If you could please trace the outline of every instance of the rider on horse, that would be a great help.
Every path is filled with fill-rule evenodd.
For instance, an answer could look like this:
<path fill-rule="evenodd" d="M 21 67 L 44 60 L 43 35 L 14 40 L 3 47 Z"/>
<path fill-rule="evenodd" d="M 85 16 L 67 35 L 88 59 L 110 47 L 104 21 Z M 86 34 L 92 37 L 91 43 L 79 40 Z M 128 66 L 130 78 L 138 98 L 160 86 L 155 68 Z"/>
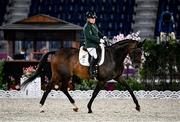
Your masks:
<path fill-rule="evenodd" d="M 97 57 L 98 57 L 97 55 L 96 48 L 98 48 L 100 43 L 104 43 L 106 42 L 102 39 L 104 36 L 98 29 L 95 23 L 96 23 L 96 19 L 97 17 L 95 12 L 91 11 L 90 11 L 86 13 L 86 16 L 87 22 L 84 27 L 83 30 L 85 38 L 85 46 L 87 50 L 90 55 L 90 77 L 92 78 L 97 77 Z"/>

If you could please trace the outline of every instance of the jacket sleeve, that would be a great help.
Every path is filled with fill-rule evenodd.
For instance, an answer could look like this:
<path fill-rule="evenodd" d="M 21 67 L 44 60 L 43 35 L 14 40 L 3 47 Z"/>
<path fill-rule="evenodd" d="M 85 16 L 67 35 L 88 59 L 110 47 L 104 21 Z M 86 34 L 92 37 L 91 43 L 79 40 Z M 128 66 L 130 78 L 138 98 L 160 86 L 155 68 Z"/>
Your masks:
<path fill-rule="evenodd" d="M 101 38 L 105 37 L 103 36 L 105 35 L 101 33 L 101 30 L 100 32 L 97 26 L 98 25 L 95 25 L 98 30 L 98 36 Z"/>
<path fill-rule="evenodd" d="M 172 26 L 173 32 L 175 29 L 175 23 L 173 15 L 171 13 L 171 18 Z"/>
<path fill-rule="evenodd" d="M 84 33 L 87 39 L 90 40 L 91 40 L 98 43 L 100 42 L 100 38 L 96 36 L 92 35 L 91 29 L 89 27 L 85 27 L 84 29 Z"/>
<path fill-rule="evenodd" d="M 160 17 L 159 21 L 158 25 L 159 23 L 158 28 L 158 32 L 161 32 L 162 31 L 162 27 L 163 17 L 163 12 Z"/>
<path fill-rule="evenodd" d="M 98 36 L 101 38 L 105 37 L 104 36 L 99 30 L 98 32 Z"/>

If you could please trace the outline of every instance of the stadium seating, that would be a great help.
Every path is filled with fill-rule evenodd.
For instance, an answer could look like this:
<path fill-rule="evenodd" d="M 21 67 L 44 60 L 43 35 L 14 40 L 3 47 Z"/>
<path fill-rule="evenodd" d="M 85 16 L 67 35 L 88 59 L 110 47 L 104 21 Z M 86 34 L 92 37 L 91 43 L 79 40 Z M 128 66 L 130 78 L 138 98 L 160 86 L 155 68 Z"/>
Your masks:
<path fill-rule="evenodd" d="M 127 34 L 131 32 L 132 32 L 132 23 L 134 23 L 133 16 L 134 12 L 135 0 L 31 0 L 30 10 L 28 15 L 31 16 L 42 13 L 45 14 L 59 18 L 78 25 L 83 26 L 85 23 L 85 13 L 89 10 L 94 10 L 97 14 L 98 18 L 97 19 L 97 23 L 100 30 L 106 35 L 111 37 L 120 32 L 126 35 Z M 172 12 L 174 17 L 176 27 L 175 29 L 177 38 L 178 37 L 180 37 L 180 1 L 178 0 L 159 0 L 158 10 L 157 15 L 155 31 L 155 36 L 159 36 L 158 29 L 158 23 L 160 16 L 161 12 L 165 10 L 167 5 L 169 8 L 170 12 Z M 11 0 L 0 0 L 0 24 L 1 26 L 3 22 L 5 22 L 4 18 L 6 11 L 7 6 L 10 1 L 13 1 Z"/>
<path fill-rule="evenodd" d="M 4 20 L 4 16 L 6 11 L 6 6 L 7 6 L 9 1 L 7 0 L 0 0 L 0 24 L 1 26 Z"/>
<path fill-rule="evenodd" d="M 158 10 L 157 15 L 156 25 L 155 32 L 155 36 L 159 36 L 158 29 L 158 24 L 160 17 L 161 13 L 166 10 L 166 7 L 168 7 L 170 12 L 174 14 L 173 15 L 175 22 L 176 27 L 175 28 L 176 36 L 179 37 L 180 37 L 180 1 L 178 0 L 170 0 L 168 3 L 168 0 L 159 0 Z"/>
<path fill-rule="evenodd" d="M 114 36 L 118 34 L 120 32 L 126 34 L 130 33 L 132 30 L 131 26 L 133 21 L 133 16 L 134 10 L 135 0 L 76 0 L 31 0 L 31 3 L 29 16 L 32 16 L 40 13 L 47 14 L 51 16 L 57 17 L 59 18 L 75 24 L 80 24 L 78 25 L 83 26 L 85 23 L 85 13 L 89 10 L 93 10 L 97 13 L 98 19 L 97 17 L 97 22 L 100 29 L 105 35 L 110 36 Z"/>

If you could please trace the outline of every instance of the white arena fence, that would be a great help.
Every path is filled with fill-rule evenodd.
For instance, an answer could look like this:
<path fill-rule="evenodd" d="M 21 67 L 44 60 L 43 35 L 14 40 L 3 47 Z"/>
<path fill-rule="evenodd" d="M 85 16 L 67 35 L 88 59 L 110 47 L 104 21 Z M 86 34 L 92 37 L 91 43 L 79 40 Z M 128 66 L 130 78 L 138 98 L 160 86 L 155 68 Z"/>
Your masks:
<path fill-rule="evenodd" d="M 180 99 L 180 91 L 157 91 L 155 90 L 151 91 L 147 91 L 142 90 L 138 91 L 134 91 L 135 96 L 140 99 Z M 34 93 L 34 92 L 26 94 L 28 93 L 25 91 L 18 91 L 12 90 L 14 91 L 8 91 L 0 90 L 0 99 L 3 98 L 41 98 L 42 95 L 44 91 L 41 91 L 41 93 Z M 101 90 L 97 97 L 97 99 L 131 99 L 131 97 L 128 91 L 121 91 L 117 90 L 111 91 Z M 76 91 L 69 91 L 70 95 L 75 99 L 87 99 L 91 98 L 93 91 L 93 90 L 84 91 L 78 90 L 74 90 Z M 67 99 L 63 92 L 59 91 L 52 90 L 49 95 L 48 97 L 51 98 Z"/>
<path fill-rule="evenodd" d="M 41 98 L 43 94 L 44 91 L 41 90 L 41 81 L 39 77 L 37 78 L 29 84 L 25 90 L 17 91 L 16 90 L 8 91 L 0 90 L 0 98 Z M 156 91 L 158 90 L 148 91 L 141 90 L 139 91 L 134 91 L 134 93 L 137 98 L 144 99 L 180 99 L 180 91 Z M 121 91 L 117 90 L 111 91 L 101 90 L 97 97 L 97 99 L 106 99 L 110 98 L 125 99 L 130 99 L 131 97 L 128 91 Z M 93 90 L 82 91 L 80 90 L 77 90 L 73 91 L 69 91 L 70 95 L 75 99 L 87 99 L 91 98 L 93 91 Z M 51 98 L 56 98 L 65 99 L 67 98 L 62 91 L 57 91 L 53 90 L 49 93 L 48 97 Z M 21 83 L 22 83 L 28 78 L 21 78 Z"/>

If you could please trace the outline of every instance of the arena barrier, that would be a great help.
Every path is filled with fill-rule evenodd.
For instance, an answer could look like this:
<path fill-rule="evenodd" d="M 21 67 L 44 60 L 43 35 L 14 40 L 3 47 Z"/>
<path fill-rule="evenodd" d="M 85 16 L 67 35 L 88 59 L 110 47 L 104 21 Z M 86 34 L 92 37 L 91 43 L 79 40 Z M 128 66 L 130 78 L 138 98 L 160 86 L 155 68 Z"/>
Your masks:
<path fill-rule="evenodd" d="M 157 90 L 149 91 L 145 91 L 142 90 L 138 91 L 134 91 L 134 93 L 138 99 L 180 99 L 180 91 L 155 91 Z M 33 91 L 31 95 L 31 91 L 28 95 L 26 92 L 27 91 L 8 91 L 0 90 L 0 98 L 41 98 L 42 95 L 44 91 L 41 91 L 41 94 L 34 94 Z M 131 99 L 131 97 L 128 91 L 120 91 L 116 90 L 112 91 L 101 90 L 97 97 L 97 99 Z M 70 94 L 73 98 L 78 99 L 87 99 L 91 98 L 93 91 L 93 90 L 84 91 L 78 90 L 74 90 L 76 91 L 69 91 Z M 48 96 L 50 98 L 67 99 L 63 92 L 59 91 L 52 90 Z"/>
<path fill-rule="evenodd" d="M 26 87 L 26 89 L 19 91 L 14 90 L 10 91 L 8 91 L 0 90 L 0 98 L 41 98 L 41 95 L 42 97 L 44 91 L 41 90 L 41 81 L 40 77 L 38 77 Z M 134 95 L 135 94 L 137 98 L 142 99 L 180 99 L 180 91 L 156 91 L 158 90 L 148 91 L 141 90 L 139 91 L 134 91 Z M 122 99 L 131 99 L 131 97 L 128 91 L 123 91 L 115 90 L 113 91 L 101 90 L 97 97 L 97 99 L 115 99 L 113 98 Z M 93 91 L 93 90 L 82 91 L 80 90 L 76 90 L 74 91 L 69 91 L 70 94 L 73 98 L 78 99 L 90 99 L 92 95 Z M 63 92 L 54 90 L 53 90 L 49 93 L 48 97 L 51 98 L 67 99 Z M 28 78 L 24 77 L 22 78 L 21 79 L 21 84 Z"/>

